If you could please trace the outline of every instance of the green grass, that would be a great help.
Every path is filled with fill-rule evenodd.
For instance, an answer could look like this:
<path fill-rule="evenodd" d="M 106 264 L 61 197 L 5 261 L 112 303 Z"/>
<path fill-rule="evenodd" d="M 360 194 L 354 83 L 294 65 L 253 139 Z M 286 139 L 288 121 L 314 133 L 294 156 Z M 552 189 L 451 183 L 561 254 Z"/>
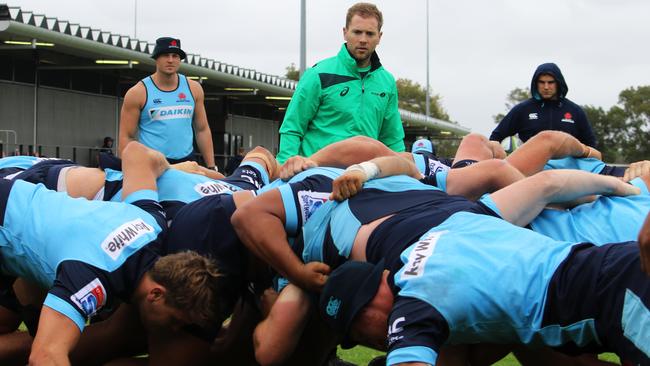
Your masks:
<path fill-rule="evenodd" d="M 360 366 L 366 366 L 374 357 L 384 354 L 382 352 L 360 346 L 347 350 L 339 348 L 337 354 L 342 359 Z M 500 366 L 519 366 L 520 364 L 512 354 L 510 354 L 493 365 Z M 598 357 L 602 360 L 613 362 L 618 364 L 619 360 L 617 356 L 611 353 L 609 354 L 603 354 Z"/>

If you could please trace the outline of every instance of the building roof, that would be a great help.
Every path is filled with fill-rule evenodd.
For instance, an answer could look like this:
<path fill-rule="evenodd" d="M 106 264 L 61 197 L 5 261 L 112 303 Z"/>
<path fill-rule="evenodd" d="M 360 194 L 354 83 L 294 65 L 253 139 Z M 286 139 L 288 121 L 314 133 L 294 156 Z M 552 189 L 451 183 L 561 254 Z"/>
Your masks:
<path fill-rule="evenodd" d="M 114 33 L 23 10 L 19 7 L 6 6 L 0 5 L 0 41 L 21 41 L 30 43 L 21 47 L 41 48 L 43 44 L 51 44 L 56 51 L 91 60 L 85 67 L 94 67 L 94 59 L 120 59 L 138 62 L 127 65 L 129 68 L 149 70 L 155 67 L 155 61 L 150 56 L 156 44 Z M 187 51 L 187 57 L 181 65 L 180 71 L 186 74 L 206 78 L 204 83 L 227 87 L 249 88 L 262 95 L 271 96 L 290 97 L 295 90 L 297 82 L 280 76 L 267 74 L 254 69 L 250 69 L 204 57 Z M 470 129 L 456 124 L 400 109 L 400 113 L 405 126 L 416 126 L 452 132 L 461 135 L 469 133 Z M 4 44 L 0 48 L 21 46 L 9 46 Z"/>

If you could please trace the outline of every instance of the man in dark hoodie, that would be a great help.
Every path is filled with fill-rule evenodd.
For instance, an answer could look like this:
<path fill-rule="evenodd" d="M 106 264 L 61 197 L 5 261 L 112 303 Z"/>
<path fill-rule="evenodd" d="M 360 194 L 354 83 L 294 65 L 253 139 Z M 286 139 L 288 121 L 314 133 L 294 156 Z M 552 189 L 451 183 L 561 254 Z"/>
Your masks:
<path fill-rule="evenodd" d="M 566 98 L 568 87 L 558 66 L 553 63 L 546 63 L 537 67 L 531 82 L 531 98 L 520 103 L 513 107 L 492 132 L 490 140 L 499 141 L 518 133 L 520 139 L 524 142 L 542 130 L 558 130 L 571 134 L 585 144 L 594 147 L 596 143 L 595 136 L 584 112 L 581 107 Z"/>

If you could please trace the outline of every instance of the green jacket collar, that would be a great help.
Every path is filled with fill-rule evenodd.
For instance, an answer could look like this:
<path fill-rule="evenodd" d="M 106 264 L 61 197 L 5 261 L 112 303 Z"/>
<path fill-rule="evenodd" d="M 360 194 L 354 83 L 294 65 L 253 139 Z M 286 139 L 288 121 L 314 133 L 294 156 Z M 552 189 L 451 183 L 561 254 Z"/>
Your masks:
<path fill-rule="evenodd" d="M 338 58 L 353 75 L 358 75 L 358 70 L 356 60 L 352 57 L 347 49 L 346 43 L 344 43 L 341 48 L 337 56 Z M 382 66 L 379 58 L 375 50 L 370 58 L 371 64 L 370 73 Z"/>

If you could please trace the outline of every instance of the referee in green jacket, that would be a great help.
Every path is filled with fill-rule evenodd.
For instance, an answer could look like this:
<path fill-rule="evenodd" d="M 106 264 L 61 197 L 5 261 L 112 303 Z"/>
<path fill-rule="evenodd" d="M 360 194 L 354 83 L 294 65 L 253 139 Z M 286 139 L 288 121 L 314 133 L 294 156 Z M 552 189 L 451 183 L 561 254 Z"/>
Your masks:
<path fill-rule="evenodd" d="M 398 109 L 398 94 L 394 78 L 381 64 L 375 50 L 381 39 L 383 19 L 382 14 L 374 4 L 358 3 L 348 9 L 343 35 L 346 42 L 342 47 L 337 56 L 323 60 L 304 73 L 293 96 L 280 129 L 280 149 L 277 158 L 283 164 L 290 156 L 299 155 L 308 157 L 323 147 L 335 142 L 351 137 L 361 135 L 377 139 L 395 151 L 400 152 L 405 150 L 403 129 Z"/>

